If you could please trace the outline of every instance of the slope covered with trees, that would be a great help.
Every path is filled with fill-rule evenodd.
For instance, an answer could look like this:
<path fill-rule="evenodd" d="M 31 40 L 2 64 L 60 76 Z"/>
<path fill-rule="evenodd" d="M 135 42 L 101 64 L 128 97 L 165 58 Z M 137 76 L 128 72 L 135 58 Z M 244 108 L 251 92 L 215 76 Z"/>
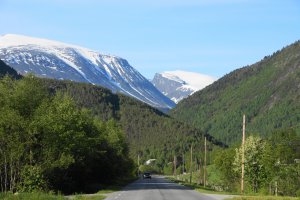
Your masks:
<path fill-rule="evenodd" d="M 179 103 L 176 108 L 171 111 L 171 116 L 199 128 L 205 132 L 228 144 L 231 144 L 241 140 L 241 126 L 243 112 L 247 117 L 247 132 L 267 136 L 277 129 L 293 127 L 299 135 L 300 125 L 299 127 L 300 119 L 300 43 L 299 41 L 275 53 L 271 56 L 267 56 L 262 60 L 255 64 L 241 68 L 230 73 L 209 86 Z"/>
<path fill-rule="evenodd" d="M 258 193 L 265 195 L 300 196 L 300 159 L 300 138 L 293 129 L 283 129 L 272 133 L 271 137 L 264 139 L 258 136 L 248 136 L 245 143 L 245 175 L 245 193 Z M 242 147 L 240 146 L 237 148 L 228 148 L 228 149 L 215 152 L 214 165 L 212 165 L 214 170 L 211 174 L 219 174 L 218 179 L 210 180 L 210 185 L 216 185 L 225 190 L 240 192 L 242 156 Z"/>
<path fill-rule="evenodd" d="M 11 67 L 7 65 L 1 60 L 0 61 L 0 77 L 2 77 L 6 75 L 9 75 L 13 77 L 18 79 L 22 77 L 22 76 L 18 74 L 16 70 L 15 70 Z"/>
<path fill-rule="evenodd" d="M 105 121 L 112 119 L 116 120 L 126 135 L 127 140 L 131 157 L 136 160 L 139 154 L 141 163 L 151 158 L 157 159 L 156 166 L 162 171 L 173 158 L 175 154 L 180 156 L 188 151 L 191 144 L 195 144 L 197 148 L 199 156 L 203 154 L 204 134 L 200 131 L 174 119 L 156 109 L 151 107 L 146 104 L 121 94 L 114 94 L 110 91 L 104 88 L 83 83 L 76 83 L 69 81 L 61 81 L 50 79 L 39 79 L 42 85 L 45 85 L 53 94 L 59 92 L 66 94 L 72 98 L 81 109 L 82 107 L 90 109 L 92 114 Z M 212 146 L 222 146 L 223 144 L 217 141 L 209 135 L 205 135 Z"/>
<path fill-rule="evenodd" d="M 46 191 L 50 190 L 61 191 L 65 193 L 78 192 L 89 192 L 93 191 L 89 186 L 98 183 L 106 184 L 124 177 L 129 177 L 133 175 L 135 170 L 133 161 L 129 157 L 128 150 L 128 146 L 123 132 L 114 121 L 110 120 L 105 122 L 93 116 L 88 109 L 78 107 L 71 97 L 64 93 L 59 92 L 51 94 L 48 89 L 41 83 L 39 79 L 29 76 L 18 81 L 6 76 L 0 80 L 0 129 L 0 191 L 5 192 L 9 191 L 13 192 L 17 191 L 21 192 Z"/>
<path fill-rule="evenodd" d="M 97 181 L 104 183 L 113 181 L 124 176 L 128 177 L 138 169 L 133 167 L 132 158 L 137 165 L 137 158 L 139 154 L 141 164 L 151 158 L 156 160 L 154 168 L 158 171 L 172 173 L 172 167 L 170 163 L 176 154 L 178 160 L 177 164 L 184 171 L 188 164 L 183 168 L 183 162 L 189 162 L 183 158 L 188 154 L 190 146 L 194 146 L 195 155 L 200 159 L 203 155 L 204 135 L 208 138 L 210 150 L 214 147 L 224 145 L 209 135 L 205 135 L 197 129 L 176 120 L 146 104 L 121 94 L 113 94 L 110 90 L 89 84 L 38 78 L 31 75 L 20 80 L 15 80 L 7 77 L 1 78 L 1 93 L 0 98 L 3 112 L 12 117 L 4 117 L 0 119 L 0 131 L 2 135 L 1 164 L 0 162 L 1 191 L 14 191 L 18 190 L 31 191 L 37 189 L 49 189 L 60 190 L 64 192 L 87 191 L 84 185 L 90 185 Z M 4 72 L 10 76 L 14 78 L 14 74 Z M 36 182 L 32 188 L 32 181 Z M 10 178 L 7 174 L 13 174 Z M 40 177 L 36 181 L 35 176 Z M 15 128 L 10 132 L 12 126 Z"/>

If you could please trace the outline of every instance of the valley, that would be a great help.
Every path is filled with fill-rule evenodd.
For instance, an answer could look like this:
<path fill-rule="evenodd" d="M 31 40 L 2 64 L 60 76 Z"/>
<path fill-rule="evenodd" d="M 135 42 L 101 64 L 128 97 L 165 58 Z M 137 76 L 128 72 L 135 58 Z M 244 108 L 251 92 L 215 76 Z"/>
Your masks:
<path fill-rule="evenodd" d="M 21 73 L 15 65 L 11 67 L 4 62 L 0 61 L 0 100 L 2 117 L 0 118 L 1 152 L 2 159 L 0 163 L 1 191 L 23 191 L 32 192 L 36 190 L 48 191 L 50 189 L 68 194 L 79 192 L 95 192 L 146 171 L 172 176 L 190 184 L 202 185 L 206 188 L 231 192 L 240 192 L 240 171 L 242 151 L 241 145 L 242 115 L 246 113 L 245 169 L 245 193 L 259 193 L 263 191 L 267 194 L 275 195 L 298 196 L 300 145 L 299 127 L 300 117 L 299 75 L 300 65 L 300 43 L 296 42 L 253 65 L 238 69 L 226 75 L 198 92 L 194 91 L 167 114 L 124 92 L 116 91 L 84 81 L 62 80 L 38 77 L 31 73 Z M 33 179 L 36 184 L 30 184 Z"/>

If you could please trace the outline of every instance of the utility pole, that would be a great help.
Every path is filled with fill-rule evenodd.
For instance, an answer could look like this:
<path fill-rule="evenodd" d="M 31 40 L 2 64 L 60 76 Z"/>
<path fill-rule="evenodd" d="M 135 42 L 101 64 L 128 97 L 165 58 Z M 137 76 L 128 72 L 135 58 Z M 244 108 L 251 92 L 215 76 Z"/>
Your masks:
<path fill-rule="evenodd" d="M 278 182 L 276 180 L 275 185 L 275 196 L 278 196 Z"/>
<path fill-rule="evenodd" d="M 202 169 L 201 162 L 201 157 L 199 160 L 199 168 L 198 166 L 199 170 L 199 184 L 202 184 L 202 180 L 201 167 Z"/>
<path fill-rule="evenodd" d="M 184 153 L 182 154 L 183 164 L 183 169 L 182 174 L 186 173 L 185 172 L 185 160 Z"/>
<path fill-rule="evenodd" d="M 192 183 L 192 172 L 193 158 L 192 153 L 193 155 L 193 148 L 191 143 L 190 159 L 190 183 Z"/>
<path fill-rule="evenodd" d="M 140 156 L 138 152 L 138 176 L 140 176 L 140 168 L 139 170 L 140 164 Z"/>
<path fill-rule="evenodd" d="M 206 159 L 207 155 L 207 147 L 206 136 L 205 139 L 205 149 L 204 164 L 204 187 L 206 187 L 206 168 L 207 162 L 206 164 L 207 158 Z"/>
<path fill-rule="evenodd" d="M 245 127 L 246 121 L 245 123 L 246 119 L 245 114 L 243 116 L 243 129 L 242 144 L 242 170 L 241 174 L 242 172 L 241 177 L 241 192 L 243 195 L 244 191 L 244 176 L 245 160 Z"/>
<path fill-rule="evenodd" d="M 176 176 L 176 171 L 177 159 L 175 154 L 174 157 L 174 170 L 173 175 Z"/>

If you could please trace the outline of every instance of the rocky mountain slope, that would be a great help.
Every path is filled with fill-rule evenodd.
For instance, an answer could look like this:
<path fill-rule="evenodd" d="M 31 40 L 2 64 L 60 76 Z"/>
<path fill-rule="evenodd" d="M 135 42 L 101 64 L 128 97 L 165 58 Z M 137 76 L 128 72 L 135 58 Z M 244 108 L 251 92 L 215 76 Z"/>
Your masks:
<path fill-rule="evenodd" d="M 154 87 L 151 83 L 129 64 L 126 60 L 116 56 L 106 55 L 84 48 L 59 42 L 18 35 L 9 34 L 0 37 L 0 57 L 4 62 L 12 67 L 17 71 L 22 74 L 32 73 L 40 77 L 45 77 L 66 80 L 70 80 L 78 82 L 85 82 L 105 87 L 115 92 L 119 92 L 131 96 L 152 106 L 163 110 L 172 108 L 175 104 Z"/>

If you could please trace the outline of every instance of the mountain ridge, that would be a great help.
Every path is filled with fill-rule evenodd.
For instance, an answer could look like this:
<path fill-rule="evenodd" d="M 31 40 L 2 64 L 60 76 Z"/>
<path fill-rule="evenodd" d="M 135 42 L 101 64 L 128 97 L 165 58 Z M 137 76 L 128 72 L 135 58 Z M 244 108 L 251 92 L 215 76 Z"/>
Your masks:
<path fill-rule="evenodd" d="M 265 56 L 264 59 L 250 66 L 243 67 L 233 71 L 206 88 L 195 93 L 182 101 L 170 112 L 172 116 L 180 120 L 202 129 L 204 132 L 209 133 L 218 139 L 223 141 L 228 144 L 235 143 L 241 139 L 241 129 L 242 115 L 245 113 L 247 117 L 247 129 L 248 133 L 257 133 L 264 136 L 268 136 L 274 131 L 278 129 L 291 127 L 300 123 L 300 41 L 298 41 L 269 56 Z M 300 126 L 297 130 L 299 133 Z"/>
<path fill-rule="evenodd" d="M 59 79 L 65 79 L 80 82 L 85 82 L 106 87 L 114 92 L 120 92 L 138 99 L 162 110 L 172 108 L 175 104 L 158 90 L 144 77 L 135 69 L 125 59 L 115 56 L 101 54 L 95 51 L 85 48 L 77 46 L 49 40 L 11 34 L 0 37 L 0 58 L 5 62 L 22 74 L 31 72 L 40 77 L 45 77 Z"/>

